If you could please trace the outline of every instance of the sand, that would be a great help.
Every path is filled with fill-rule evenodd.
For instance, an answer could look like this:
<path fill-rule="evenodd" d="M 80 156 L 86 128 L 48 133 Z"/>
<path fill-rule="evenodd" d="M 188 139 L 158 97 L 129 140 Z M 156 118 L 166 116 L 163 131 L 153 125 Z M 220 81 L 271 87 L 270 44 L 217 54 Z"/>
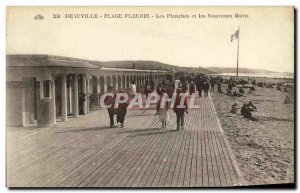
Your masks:
<path fill-rule="evenodd" d="M 266 88 L 254 87 L 257 89 L 252 94 L 248 94 L 246 89 L 246 97 L 232 97 L 215 92 L 211 92 L 215 107 L 218 113 L 218 116 L 223 129 L 227 136 L 235 155 L 237 163 L 242 175 L 245 185 L 277 184 L 280 183 L 294 183 L 294 104 L 284 104 L 283 102 L 287 94 L 274 88 Z M 240 113 L 240 108 L 237 115 L 230 113 L 231 106 L 234 102 L 238 103 L 241 109 L 243 102 L 247 102 L 251 99 L 258 110 L 252 114 L 259 121 L 251 121 L 244 118 Z M 222 85 L 223 92 L 227 85 Z M 275 81 L 269 79 L 268 82 Z"/>

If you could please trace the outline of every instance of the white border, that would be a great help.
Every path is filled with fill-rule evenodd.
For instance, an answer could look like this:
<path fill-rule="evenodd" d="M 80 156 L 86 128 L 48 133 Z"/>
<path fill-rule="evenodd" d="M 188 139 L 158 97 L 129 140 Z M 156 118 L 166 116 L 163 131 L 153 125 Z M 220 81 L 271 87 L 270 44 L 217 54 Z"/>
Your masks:
<path fill-rule="evenodd" d="M 209 0 L 203 1 L 187 0 L 183 1 L 176 0 L 172 1 L 162 0 L 151 0 L 147 2 L 143 1 L 131 0 L 121 1 L 123 0 L 104 0 L 100 1 L 84 0 L 74 0 L 70 1 L 62 0 L 43 1 L 27 0 L 25 3 L 25 0 L 1 0 L 0 3 L 1 24 L 0 26 L 1 50 L 0 59 L 1 63 L 0 68 L 0 88 L 2 97 L 0 99 L 0 120 L 1 128 L 0 130 L 1 134 L 0 157 L 1 155 L 0 164 L 1 170 L 0 177 L 1 186 L 0 188 L 1 192 L 6 192 L 10 191 L 5 187 L 5 136 L 6 136 L 5 132 L 6 128 L 5 123 L 5 92 L 6 86 L 5 79 L 5 57 L 6 53 L 5 49 L 6 45 L 5 33 L 6 29 L 6 6 L 32 6 L 36 5 L 41 6 L 45 6 L 49 5 L 54 6 L 58 6 L 62 5 L 69 6 L 80 6 L 78 5 L 87 6 L 89 5 L 94 6 L 122 5 L 129 6 L 148 6 L 153 5 L 171 6 L 169 5 L 178 6 L 294 6 L 299 9 L 300 5 L 299 1 L 295 0 L 275 0 L 271 1 L 265 0 L 246 0 L 242 1 L 232 0 Z M 35 192 L 47 192 L 52 190 L 35 190 Z M 72 190 L 54 190 L 56 192 L 69 191 L 74 191 Z M 217 189 L 209 192 L 219 192 L 219 190 Z M 90 190 L 82 190 L 79 192 L 86 192 Z M 299 156 L 299 150 L 297 147 L 297 153 Z M 145 190 L 148 192 L 152 191 L 154 190 Z M 299 55 L 299 49 L 296 54 Z M 168 192 L 172 190 L 164 190 Z M 298 91 L 298 84 L 296 84 Z M 299 186 L 299 179 L 297 183 Z M 20 192 L 26 191 L 25 189 Z M 297 21 L 297 27 L 298 25 L 298 19 Z M 112 191 L 118 191 L 117 189 Z M 296 137 L 299 139 L 299 136 Z M 299 134 L 299 130 L 297 133 Z M 297 72 L 298 75 L 298 69 Z"/>

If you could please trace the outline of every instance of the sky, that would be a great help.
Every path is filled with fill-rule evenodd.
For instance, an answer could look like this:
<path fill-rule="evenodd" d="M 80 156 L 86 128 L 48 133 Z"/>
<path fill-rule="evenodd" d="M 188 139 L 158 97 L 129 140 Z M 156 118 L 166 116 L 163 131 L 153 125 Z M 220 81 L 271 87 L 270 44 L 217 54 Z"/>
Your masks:
<path fill-rule="evenodd" d="M 262 69 L 280 72 L 294 72 L 294 12 L 293 7 L 159 7 L 27 7 L 9 7 L 7 11 L 7 54 L 46 54 L 94 60 L 103 61 L 138 60 L 149 60 L 167 63 L 172 65 L 196 67 L 236 67 L 237 61 L 237 50 L 238 40 L 230 41 L 232 36 L 240 27 L 239 44 L 239 67 Z M 130 14 L 149 14 L 154 17 L 147 19 L 109 18 L 102 18 L 86 19 L 82 18 L 72 19 L 65 18 L 65 14 L 98 14 L 98 16 L 106 14 Z M 189 18 L 156 18 L 157 14 L 166 16 L 168 14 L 178 15 L 182 14 L 191 16 Z M 232 15 L 234 18 L 208 18 L 208 14 L 217 15 Z M 235 18 L 235 13 L 249 16 L 246 18 Z M 45 19 L 37 20 L 33 19 L 37 14 L 41 14 Z M 193 14 L 207 16 L 204 18 L 190 18 Z M 60 19 L 54 19 L 52 14 L 60 14 Z"/>

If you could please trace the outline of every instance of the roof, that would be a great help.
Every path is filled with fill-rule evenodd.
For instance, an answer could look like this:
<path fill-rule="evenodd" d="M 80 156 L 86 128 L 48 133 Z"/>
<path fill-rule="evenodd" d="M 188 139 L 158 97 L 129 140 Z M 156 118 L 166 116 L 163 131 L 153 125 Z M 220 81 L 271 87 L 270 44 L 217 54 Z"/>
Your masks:
<path fill-rule="evenodd" d="M 6 65 L 9 67 L 60 67 L 81 68 L 98 69 L 116 71 L 121 71 L 144 72 L 186 72 L 193 73 L 208 74 L 212 72 L 199 67 L 198 68 L 192 67 L 182 67 L 166 64 L 160 62 L 152 61 L 114 61 L 108 62 L 94 61 L 90 60 L 67 57 L 48 55 L 7 55 L 7 60 Z M 134 67 L 132 69 L 131 67 L 134 63 Z"/>
<path fill-rule="evenodd" d="M 99 67 L 93 65 L 87 62 L 73 61 L 61 60 L 49 59 L 48 61 L 48 65 L 46 66 L 50 66 L 65 67 L 70 67 L 87 68 L 98 68 L 99 70 Z"/>
<path fill-rule="evenodd" d="M 116 71 L 125 71 L 140 72 L 168 72 L 170 71 L 156 70 L 150 70 L 134 69 L 118 68 L 112 68 L 102 67 L 101 70 Z"/>
<path fill-rule="evenodd" d="M 56 57 L 45 55 L 7 55 L 7 61 L 6 65 L 12 67 L 58 67 L 87 68 L 94 68 L 101 69 L 97 66 L 95 66 L 91 64 L 87 61 L 81 60 L 76 60 L 71 58 L 61 57 Z"/>

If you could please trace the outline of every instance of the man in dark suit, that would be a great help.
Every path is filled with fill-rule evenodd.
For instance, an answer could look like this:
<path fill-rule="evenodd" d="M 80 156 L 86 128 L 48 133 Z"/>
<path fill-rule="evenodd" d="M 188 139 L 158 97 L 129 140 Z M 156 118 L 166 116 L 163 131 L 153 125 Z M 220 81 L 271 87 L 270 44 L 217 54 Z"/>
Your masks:
<path fill-rule="evenodd" d="M 115 106 L 116 95 L 115 95 L 113 87 L 109 87 L 108 89 L 108 93 L 112 94 L 107 96 L 106 97 L 104 101 L 105 105 L 110 107 L 107 108 L 110 120 L 110 128 L 114 127 L 114 117 L 115 111 L 114 104 Z"/>

